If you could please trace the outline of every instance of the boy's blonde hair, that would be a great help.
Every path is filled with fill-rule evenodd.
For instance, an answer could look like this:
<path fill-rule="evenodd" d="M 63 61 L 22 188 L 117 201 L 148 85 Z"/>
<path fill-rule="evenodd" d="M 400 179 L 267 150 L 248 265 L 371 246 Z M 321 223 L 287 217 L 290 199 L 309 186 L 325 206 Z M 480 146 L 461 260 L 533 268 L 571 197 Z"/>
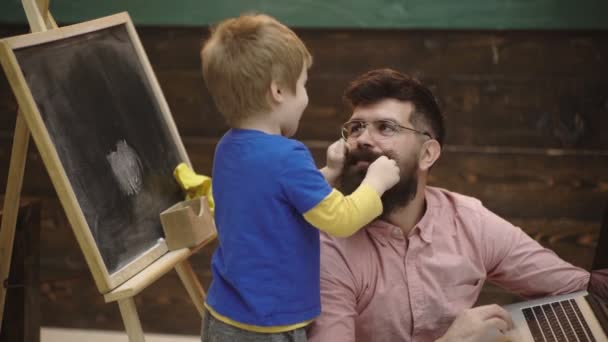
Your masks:
<path fill-rule="evenodd" d="M 203 77 L 218 109 L 225 117 L 229 124 L 234 124 L 245 118 L 271 110 L 268 94 L 272 80 L 282 87 L 287 87 L 295 94 L 297 81 L 304 67 L 311 67 L 312 57 L 304 44 L 293 31 L 270 16 L 261 14 L 249 14 L 225 20 L 211 30 L 211 35 L 201 51 Z"/>

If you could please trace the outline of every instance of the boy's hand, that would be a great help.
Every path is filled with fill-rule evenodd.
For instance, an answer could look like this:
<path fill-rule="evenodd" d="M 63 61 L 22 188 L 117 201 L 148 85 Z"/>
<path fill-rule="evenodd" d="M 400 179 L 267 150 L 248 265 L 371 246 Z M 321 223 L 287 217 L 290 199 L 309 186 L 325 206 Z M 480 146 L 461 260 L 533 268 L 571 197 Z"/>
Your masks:
<path fill-rule="evenodd" d="M 345 161 L 346 149 L 346 145 L 344 140 L 340 139 L 330 145 L 327 150 L 327 168 L 332 172 L 341 173 L 344 166 Z"/>
<path fill-rule="evenodd" d="M 327 165 L 320 170 L 323 175 L 330 185 L 334 186 L 341 174 L 345 163 L 346 145 L 342 139 L 335 142 L 328 147 L 327 152 Z"/>
<path fill-rule="evenodd" d="M 363 182 L 369 185 L 377 191 L 380 196 L 387 190 L 397 184 L 400 179 L 400 171 L 395 160 L 390 159 L 385 156 L 381 156 L 369 165 L 366 176 Z"/>

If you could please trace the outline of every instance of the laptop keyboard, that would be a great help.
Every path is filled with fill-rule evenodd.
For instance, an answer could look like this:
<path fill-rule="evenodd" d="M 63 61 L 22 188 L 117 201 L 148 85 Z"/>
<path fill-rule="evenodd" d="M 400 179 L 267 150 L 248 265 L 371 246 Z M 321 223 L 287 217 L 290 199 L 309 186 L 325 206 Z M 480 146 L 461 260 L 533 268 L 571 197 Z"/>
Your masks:
<path fill-rule="evenodd" d="M 540 305 L 528 308 L 522 310 L 535 342 L 560 342 L 564 341 L 581 342 L 596 342 L 575 300 L 571 299 Z"/>

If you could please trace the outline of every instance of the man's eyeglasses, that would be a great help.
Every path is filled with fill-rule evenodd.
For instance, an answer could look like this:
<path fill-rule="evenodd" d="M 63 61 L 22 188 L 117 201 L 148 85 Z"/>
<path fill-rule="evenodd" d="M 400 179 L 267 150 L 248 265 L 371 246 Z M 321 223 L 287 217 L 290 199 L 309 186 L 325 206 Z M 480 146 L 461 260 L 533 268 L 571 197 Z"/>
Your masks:
<path fill-rule="evenodd" d="M 342 137 L 346 140 L 350 138 L 356 138 L 362 135 L 366 128 L 369 126 L 370 128 L 369 134 L 376 138 L 382 139 L 394 136 L 398 132 L 402 130 L 406 130 L 429 137 L 430 139 L 434 139 L 429 133 L 400 125 L 396 122 L 391 120 L 378 120 L 369 122 L 361 120 L 354 120 L 345 123 L 342 127 Z"/>

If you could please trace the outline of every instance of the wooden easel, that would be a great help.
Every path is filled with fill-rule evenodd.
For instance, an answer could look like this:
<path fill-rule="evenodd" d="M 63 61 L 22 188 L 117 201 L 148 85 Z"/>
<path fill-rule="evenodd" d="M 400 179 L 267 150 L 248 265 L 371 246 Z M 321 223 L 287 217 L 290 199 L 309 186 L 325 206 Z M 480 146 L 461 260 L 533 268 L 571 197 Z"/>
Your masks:
<path fill-rule="evenodd" d="M 162 257 L 120 285 L 103 294 L 106 302 L 117 301 L 130 342 L 136 342 L 144 341 L 144 336 L 133 297 L 170 270 L 175 268 L 188 293 L 201 316 L 203 316 L 205 292 L 187 259 L 214 238 L 213 237 L 192 248 L 184 248 L 167 252 Z M 17 116 L 5 195 L 2 220 L 0 228 L 0 283 L 0 327 L 2 321 L 6 292 L 5 281 L 8 277 L 12 255 L 16 224 L 30 135 L 30 131 L 20 110 Z M 21 0 L 32 32 L 41 32 L 58 27 L 49 11 L 49 0 Z"/>

